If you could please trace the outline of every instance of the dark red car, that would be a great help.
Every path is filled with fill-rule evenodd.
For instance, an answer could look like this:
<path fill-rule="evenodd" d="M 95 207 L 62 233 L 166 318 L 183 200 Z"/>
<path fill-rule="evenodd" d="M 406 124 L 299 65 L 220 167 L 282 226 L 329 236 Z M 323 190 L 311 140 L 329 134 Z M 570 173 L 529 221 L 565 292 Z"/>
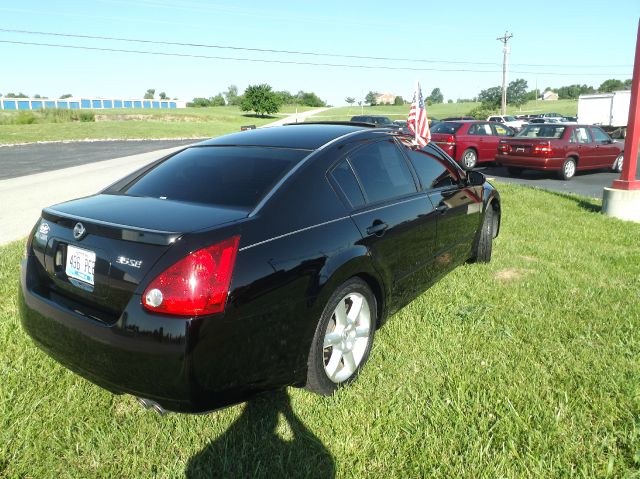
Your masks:
<path fill-rule="evenodd" d="M 471 120 L 472 121 L 442 121 L 431 128 L 431 139 L 466 170 L 472 169 L 480 162 L 494 161 L 499 142 L 502 138 L 514 136 L 515 131 L 505 125 L 495 122 Z"/>
<path fill-rule="evenodd" d="M 607 168 L 617 172 L 621 171 L 622 167 L 624 143 L 615 141 L 599 127 L 586 125 L 566 125 L 553 123 L 529 124 L 514 137 L 501 140 L 495 160 L 500 165 L 506 166 L 510 175 L 519 175 L 524 169 L 547 170 L 557 171 L 561 179 L 568 180 L 575 175 L 576 171 Z"/>

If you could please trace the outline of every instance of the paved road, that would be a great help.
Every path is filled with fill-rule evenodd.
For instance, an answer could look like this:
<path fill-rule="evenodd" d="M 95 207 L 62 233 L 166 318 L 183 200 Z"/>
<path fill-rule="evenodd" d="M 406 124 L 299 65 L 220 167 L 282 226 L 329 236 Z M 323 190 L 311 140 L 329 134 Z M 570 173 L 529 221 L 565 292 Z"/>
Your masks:
<path fill-rule="evenodd" d="M 196 139 L 181 140 L 100 141 L 50 143 L 21 145 L 0 147 L 0 180 L 67 168 L 84 164 L 96 162 L 169 148 L 191 144 L 200 141 Z"/>
<path fill-rule="evenodd" d="M 577 172 L 575 177 L 568 181 L 559 180 L 555 172 L 549 172 L 529 170 L 525 170 L 520 177 L 516 178 L 509 175 L 504 167 L 489 166 L 485 167 L 481 167 L 477 168 L 489 177 L 493 177 L 500 181 L 538 187 L 553 191 L 565 193 L 573 193 L 594 198 L 602 198 L 604 186 L 610 187 L 613 181 L 619 178 L 620 174 L 611 172 L 607 170 L 600 170 L 584 172 Z"/>

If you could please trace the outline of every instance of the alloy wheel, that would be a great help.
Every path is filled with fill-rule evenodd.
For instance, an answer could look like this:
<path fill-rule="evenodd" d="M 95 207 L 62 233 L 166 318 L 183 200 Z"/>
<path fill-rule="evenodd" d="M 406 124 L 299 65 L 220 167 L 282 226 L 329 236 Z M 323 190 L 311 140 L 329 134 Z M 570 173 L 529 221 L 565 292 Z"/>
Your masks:
<path fill-rule="evenodd" d="M 368 302 L 362 294 L 355 292 L 350 292 L 337 305 L 327 325 L 323 343 L 323 356 L 325 373 L 330 380 L 335 383 L 340 383 L 345 381 L 353 375 L 363 360 L 370 340 L 371 312 Z"/>

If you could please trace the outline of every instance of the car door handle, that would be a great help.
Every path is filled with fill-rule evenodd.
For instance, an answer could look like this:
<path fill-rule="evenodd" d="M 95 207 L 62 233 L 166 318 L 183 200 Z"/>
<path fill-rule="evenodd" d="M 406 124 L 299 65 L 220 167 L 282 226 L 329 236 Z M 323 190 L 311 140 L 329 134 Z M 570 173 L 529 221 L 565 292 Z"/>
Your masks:
<path fill-rule="evenodd" d="M 440 214 L 444 214 L 449 208 L 446 204 L 441 204 L 435 208 L 435 211 Z"/>
<path fill-rule="evenodd" d="M 380 220 L 375 220 L 372 225 L 368 227 L 366 231 L 368 235 L 372 235 L 381 236 L 388 229 L 388 225 Z"/>

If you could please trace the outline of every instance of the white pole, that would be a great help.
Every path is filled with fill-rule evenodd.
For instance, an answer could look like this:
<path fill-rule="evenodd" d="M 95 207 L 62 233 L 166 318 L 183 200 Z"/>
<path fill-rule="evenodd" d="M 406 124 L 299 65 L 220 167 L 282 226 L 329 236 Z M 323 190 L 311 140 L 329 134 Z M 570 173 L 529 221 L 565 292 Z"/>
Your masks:
<path fill-rule="evenodd" d="M 415 140 L 416 144 L 419 144 L 418 140 L 417 113 L 417 107 L 416 109 L 416 113 L 414 116 L 414 124 Z M 416 108 L 418 105 L 420 90 L 420 85 L 418 80 L 416 80 L 415 100 Z"/>

